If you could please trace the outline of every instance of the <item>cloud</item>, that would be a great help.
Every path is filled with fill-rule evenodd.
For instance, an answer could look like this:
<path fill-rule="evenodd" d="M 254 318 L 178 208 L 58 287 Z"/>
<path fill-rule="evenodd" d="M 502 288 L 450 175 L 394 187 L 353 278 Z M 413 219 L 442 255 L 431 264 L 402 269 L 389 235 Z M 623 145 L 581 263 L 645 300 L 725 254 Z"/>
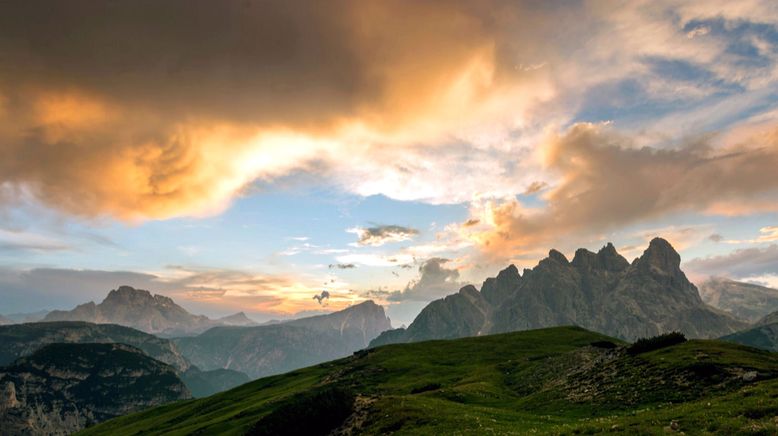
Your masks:
<path fill-rule="evenodd" d="M 399 242 L 409 240 L 419 234 L 418 230 L 412 228 L 395 225 L 383 225 L 365 228 L 357 227 L 346 230 L 348 232 L 353 233 L 358 236 L 357 244 L 363 246 L 380 246 L 392 242 Z"/>
<path fill-rule="evenodd" d="M 352 263 L 339 263 L 335 264 L 330 264 L 328 265 L 329 269 L 337 268 L 340 269 L 352 269 L 356 268 L 356 265 Z"/>
<path fill-rule="evenodd" d="M 15 231 L 0 229 L 0 253 L 5 252 L 15 253 L 22 252 L 46 252 L 68 250 L 72 248 L 69 244 L 58 239 L 43 235 L 26 231 Z"/>
<path fill-rule="evenodd" d="M 509 104 L 515 117 L 534 100 L 549 96 L 542 71 L 517 71 L 512 68 L 516 58 L 535 61 L 540 48 L 515 44 L 515 23 L 546 12 L 540 7 L 525 7 L 522 14 L 494 16 L 501 3 L 338 1 L 326 6 L 314 1 L 293 5 L 281 0 L 208 2 L 176 0 L 163 4 L 148 0 L 107 5 L 98 15 L 88 13 L 90 2 L 77 0 L 48 7 L 22 2 L 11 4 L 0 19 L 4 37 L 3 59 L 10 67 L 0 73 L 0 184 L 12 184 L 44 204 L 71 214 L 89 217 L 107 215 L 130 221 L 219 212 L 253 180 L 272 180 L 299 170 L 328 174 L 372 162 L 390 148 L 395 153 L 437 143 L 465 126 L 496 119 Z M 385 160 L 384 167 L 398 169 Z"/>
<path fill-rule="evenodd" d="M 549 185 L 545 182 L 544 182 L 537 181 L 533 182 L 527 187 L 523 193 L 525 195 L 531 195 L 539 192 L 547 187 Z"/>
<path fill-rule="evenodd" d="M 735 278 L 742 278 L 760 276 L 778 275 L 778 244 L 773 244 L 768 246 L 740 249 L 724 255 L 697 258 L 685 263 L 683 267 L 695 274 L 703 276 L 725 276 Z"/>
<path fill-rule="evenodd" d="M 769 198 L 778 199 L 778 179 L 774 175 L 774 168 L 778 168 L 778 129 L 750 138 L 745 143 L 713 148 L 705 138 L 680 143 L 674 148 L 634 147 L 630 139 L 601 125 L 577 124 L 562 134 L 552 134 L 541 150 L 549 173 L 557 174 L 557 180 L 542 197 L 544 204 L 538 207 L 528 207 L 516 200 L 502 202 L 488 201 L 474 207 L 472 213 L 483 224 L 475 227 L 462 226 L 460 231 L 489 253 L 503 255 L 515 254 L 534 246 L 552 243 L 575 233 L 585 235 L 612 230 L 681 212 L 727 213 L 730 202 L 740 205 L 751 202 L 757 204 Z"/>
<path fill-rule="evenodd" d="M 778 226 L 767 226 L 759 229 L 760 235 L 755 238 L 751 239 L 739 240 L 731 240 L 727 239 L 722 241 L 731 244 L 754 244 L 770 242 L 774 241 L 778 241 Z"/>
<path fill-rule="evenodd" d="M 708 238 L 710 241 L 718 243 L 724 240 L 725 238 L 720 234 L 716 233 L 708 235 Z"/>
<path fill-rule="evenodd" d="M 70 309 L 76 305 L 90 301 L 100 302 L 110 290 L 124 284 L 169 296 L 188 309 L 198 313 L 221 314 L 242 310 L 257 313 L 285 315 L 317 307 L 310 297 L 321 280 L 315 279 L 307 281 L 285 275 L 269 275 L 237 270 L 172 266 L 161 272 L 152 274 L 128 271 L 83 270 L 52 268 L 19 269 L 11 268 L 0 268 L 0 296 L 5 311 L 21 311 L 44 308 L 53 309 Z M 348 292 L 343 283 L 331 283 L 330 306 L 336 309 L 344 308 L 357 300 L 357 296 Z"/>
<path fill-rule="evenodd" d="M 755 24 L 775 25 L 778 17 L 769 2 L 684 4 L 670 1 L 632 2 L 628 6 L 607 1 L 552 7 L 543 3 L 499 1 L 399 2 L 337 0 L 326 6 L 314 1 L 293 5 L 283 1 L 227 0 L 216 5 L 205 0 L 160 2 L 148 0 L 111 4 L 92 17 L 89 2 L 77 0 L 44 7 L 36 2 L 14 2 L 1 18 L 4 63 L 15 66 L 0 71 L 0 183 L 4 205 L 29 197 L 66 213 L 85 217 L 108 216 L 129 220 L 208 215 L 221 211 L 253 181 L 272 181 L 291 174 L 304 174 L 359 195 L 383 194 L 395 199 L 444 204 L 507 198 L 540 188 L 543 170 L 533 160 L 535 141 L 548 125 L 568 125 L 577 113 L 598 108 L 591 95 L 603 95 L 608 109 L 618 108 L 625 95 L 600 92 L 629 82 L 640 83 L 640 100 L 650 103 L 684 100 L 683 111 L 694 112 L 692 120 L 673 113 L 653 126 L 660 133 L 709 129 L 711 120 L 725 122 L 764 101 L 777 74 L 776 58 Z M 753 46 L 758 62 L 744 62 L 736 51 Z M 676 70 L 700 72 L 691 79 Z M 663 69 L 658 64 L 684 67 Z"/>
<path fill-rule="evenodd" d="M 459 281 L 459 271 L 455 268 L 446 268 L 446 264 L 451 260 L 442 258 L 430 258 L 422 263 L 419 267 L 419 278 L 408 283 L 405 288 L 401 291 L 386 292 L 384 296 L 388 301 L 400 302 L 401 301 L 429 301 L 441 298 L 458 290 L 463 285 Z"/>
<path fill-rule="evenodd" d="M 377 267 L 387 267 L 400 266 L 413 263 L 416 259 L 413 255 L 406 253 L 387 254 L 365 253 L 354 253 L 350 254 L 345 254 L 336 256 L 336 260 L 340 263 L 349 264 L 353 264 Z"/>

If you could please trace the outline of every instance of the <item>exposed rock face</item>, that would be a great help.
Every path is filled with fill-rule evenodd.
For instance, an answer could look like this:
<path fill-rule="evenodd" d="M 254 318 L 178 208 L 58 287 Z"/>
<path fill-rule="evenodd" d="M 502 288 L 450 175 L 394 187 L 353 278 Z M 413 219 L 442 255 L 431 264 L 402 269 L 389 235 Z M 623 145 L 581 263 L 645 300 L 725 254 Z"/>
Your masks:
<path fill-rule="evenodd" d="M 680 269 L 680 256 L 666 240 L 655 238 L 640 258 L 631 263 L 618 254 L 611 243 L 596 253 L 583 249 L 577 250 L 572 262 L 555 249 L 534 268 L 520 276 L 516 268 L 511 266 L 500 272 L 496 278 L 485 280 L 479 298 L 474 288 L 465 292 L 470 298 L 461 298 L 462 292 L 430 303 L 405 331 L 394 330 L 376 339 L 371 346 L 394 342 L 403 342 L 477 335 L 564 325 L 575 325 L 628 340 L 678 330 L 690 337 L 716 337 L 741 329 L 744 324 L 705 305 L 694 286 Z"/>
<path fill-rule="evenodd" d="M 702 299 L 705 303 L 731 314 L 742 321 L 754 323 L 770 313 L 778 310 L 778 290 L 758 285 L 730 280 L 725 278 L 717 277 L 704 282 L 698 287 Z"/>
<path fill-rule="evenodd" d="M 382 331 L 389 329 L 391 325 L 381 306 L 369 301 L 335 313 L 275 324 L 250 327 L 215 327 L 196 337 L 180 338 L 174 340 L 183 354 L 201 369 L 210 370 L 223 368 L 241 371 L 253 378 L 276 374 L 346 356 L 365 347 Z"/>
<path fill-rule="evenodd" d="M 160 295 L 152 295 L 149 291 L 136 289 L 128 286 L 122 286 L 117 289 L 110 291 L 106 298 L 99 304 L 92 302 L 80 305 L 70 311 L 51 311 L 42 321 L 83 321 L 95 323 L 108 323 L 128 326 L 149 333 L 166 336 L 187 335 L 200 333 L 220 323 L 201 315 L 193 315 L 177 304 L 170 298 Z"/>
<path fill-rule="evenodd" d="M 120 344 L 50 344 L 0 370 L 0 434 L 7 435 L 36 434 L 69 434 L 94 423 L 147 408 L 191 397 L 190 392 L 176 374 L 175 368 L 151 358 L 136 348 Z"/>

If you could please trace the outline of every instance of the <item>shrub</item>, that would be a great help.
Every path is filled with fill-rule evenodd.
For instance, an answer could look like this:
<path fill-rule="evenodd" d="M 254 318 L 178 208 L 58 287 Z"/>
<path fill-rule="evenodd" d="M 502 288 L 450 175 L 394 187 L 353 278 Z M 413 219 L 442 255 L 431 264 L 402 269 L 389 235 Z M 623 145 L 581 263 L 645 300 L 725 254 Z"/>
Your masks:
<path fill-rule="evenodd" d="M 629 354 L 635 355 L 671 346 L 685 342 L 686 340 L 685 336 L 679 332 L 672 332 L 648 338 L 641 338 L 627 348 Z"/>
<path fill-rule="evenodd" d="M 437 390 L 441 388 L 441 384 L 437 383 L 432 383 L 414 388 L 411 390 L 411 394 L 416 394 L 431 391 Z"/>
<path fill-rule="evenodd" d="M 602 341 L 595 341 L 590 343 L 591 346 L 596 348 L 611 349 L 617 348 L 616 344 L 610 341 L 604 340 L 600 340 Z"/>
<path fill-rule="evenodd" d="M 339 387 L 327 387 L 296 395 L 283 402 L 271 412 L 257 422 L 246 434 L 251 436 L 270 435 L 278 436 L 287 435 L 326 435 L 341 425 L 353 412 L 354 408 L 355 396 L 353 392 Z"/>

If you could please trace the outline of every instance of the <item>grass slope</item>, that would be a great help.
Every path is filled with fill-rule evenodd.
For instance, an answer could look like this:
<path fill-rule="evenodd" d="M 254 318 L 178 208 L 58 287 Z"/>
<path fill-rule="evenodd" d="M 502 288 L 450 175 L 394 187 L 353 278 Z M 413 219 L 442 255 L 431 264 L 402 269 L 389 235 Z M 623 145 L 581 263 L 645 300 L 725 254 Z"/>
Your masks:
<path fill-rule="evenodd" d="M 778 406 L 778 355 L 719 341 L 692 341 L 637 355 L 628 354 L 617 340 L 574 327 L 560 327 L 472 338 L 390 345 L 356 353 L 351 357 L 263 379 L 204 399 L 180 402 L 112 420 L 86 430 L 83 434 L 326 434 L 341 422 L 318 421 L 318 417 L 350 415 L 339 430 L 371 434 L 575 434 L 608 431 L 636 434 L 662 434 L 673 419 L 679 421 L 672 426 L 688 433 L 775 433 Z M 350 405 L 344 414 L 343 403 Z"/>

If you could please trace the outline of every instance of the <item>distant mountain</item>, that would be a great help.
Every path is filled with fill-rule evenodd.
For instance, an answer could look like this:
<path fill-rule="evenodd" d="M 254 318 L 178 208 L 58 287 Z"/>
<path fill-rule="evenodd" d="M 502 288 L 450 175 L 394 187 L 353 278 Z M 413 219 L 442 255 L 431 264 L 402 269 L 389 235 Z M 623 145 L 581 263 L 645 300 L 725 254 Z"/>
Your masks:
<path fill-rule="evenodd" d="M 750 323 L 754 323 L 771 312 L 778 311 L 778 290 L 749 283 L 735 281 L 725 278 L 715 277 L 707 280 L 699 285 L 700 296 L 705 303 L 731 314 L 739 319 Z"/>
<path fill-rule="evenodd" d="M 124 344 L 50 344 L 0 370 L 0 434 L 6 435 L 39 434 L 69 434 L 101 421 L 178 400 L 190 398 L 191 394 L 176 373 L 175 368 L 151 358 L 139 349 Z"/>
<path fill-rule="evenodd" d="M 195 397 L 205 396 L 226 390 L 249 381 L 245 374 L 233 370 L 215 371 L 202 371 L 190 363 L 170 340 L 157 337 L 128 327 L 111 324 L 98 324 L 76 321 L 30 323 L 0 326 L 0 368 L 22 357 L 27 356 L 48 345 L 56 343 L 118 343 L 130 345 L 141 350 L 149 356 L 174 367 L 180 376 L 189 387 Z"/>
<path fill-rule="evenodd" d="M 14 322 L 13 320 L 2 315 L 0 315 L 0 325 L 4 325 L 13 324 Z"/>
<path fill-rule="evenodd" d="M 722 337 L 721 339 L 771 351 L 778 352 L 778 310 L 765 316 L 756 322 L 753 327 L 733 334 Z"/>
<path fill-rule="evenodd" d="M 244 312 L 238 312 L 238 313 L 220 318 L 215 321 L 223 325 L 232 326 L 254 326 L 259 324 L 249 318 L 248 318 Z"/>
<path fill-rule="evenodd" d="M 145 332 L 168 337 L 182 335 L 190 335 L 200 333 L 220 323 L 202 315 L 193 315 L 177 304 L 168 297 L 160 295 L 152 295 L 149 291 L 137 289 L 127 286 L 122 286 L 117 289 L 110 291 L 106 298 L 99 304 L 92 302 L 80 305 L 70 311 L 55 310 L 46 315 L 43 321 L 83 321 L 95 323 L 108 323 L 128 326 Z"/>
<path fill-rule="evenodd" d="M 778 322 L 761 325 L 720 338 L 727 341 L 741 344 L 774 352 L 778 352 Z"/>
<path fill-rule="evenodd" d="M 120 343 L 130 345 L 143 351 L 151 357 L 172 366 L 181 372 L 189 371 L 191 363 L 183 356 L 172 342 L 128 327 L 110 324 L 94 324 L 85 322 L 67 321 L 51 322 L 17 324 L 0 327 L 0 366 L 7 365 L 21 357 L 30 355 L 44 346 L 55 343 Z"/>
<path fill-rule="evenodd" d="M 778 323 L 778 311 L 776 311 L 769 314 L 768 314 L 756 322 L 756 325 L 766 325 Z"/>
<path fill-rule="evenodd" d="M 666 240 L 657 237 L 639 258 L 630 263 L 617 252 L 612 244 L 608 244 L 596 253 L 583 249 L 577 250 L 572 262 L 555 249 L 534 268 L 521 273 L 512 265 L 484 282 L 480 293 L 472 286 L 463 287 L 458 293 L 430 303 L 406 330 L 399 329 L 386 332 L 370 343 L 372 347 L 389 343 L 472 336 L 562 325 L 575 325 L 624 339 L 631 340 L 675 330 L 680 331 L 691 337 L 717 337 L 742 329 L 745 324 L 704 304 L 695 288 L 680 269 L 680 256 Z"/>
<path fill-rule="evenodd" d="M 691 434 L 775 434 L 778 382 L 778 355 L 718 341 L 654 342 L 655 348 L 636 351 L 619 340 L 571 326 L 458 339 L 393 345 L 360 351 L 347 358 L 255 381 L 222 395 L 157 408 L 103 423 L 86 430 L 83 436 L 102 435 L 178 434 L 295 435 L 460 435 Z"/>
<path fill-rule="evenodd" d="M 173 339 L 177 346 L 186 357 L 201 369 L 210 370 L 225 368 L 241 371 L 254 378 L 281 373 L 306 366 L 346 356 L 367 346 L 372 339 L 391 326 L 382 307 L 368 300 L 338 312 L 275 324 L 250 327 L 215 327 L 198 336 Z"/>
<path fill-rule="evenodd" d="M 40 310 L 40 311 L 24 313 L 20 313 L 4 314 L 3 316 L 8 319 L 10 319 L 14 323 L 23 323 L 38 322 L 42 320 L 49 312 L 48 310 Z"/>

